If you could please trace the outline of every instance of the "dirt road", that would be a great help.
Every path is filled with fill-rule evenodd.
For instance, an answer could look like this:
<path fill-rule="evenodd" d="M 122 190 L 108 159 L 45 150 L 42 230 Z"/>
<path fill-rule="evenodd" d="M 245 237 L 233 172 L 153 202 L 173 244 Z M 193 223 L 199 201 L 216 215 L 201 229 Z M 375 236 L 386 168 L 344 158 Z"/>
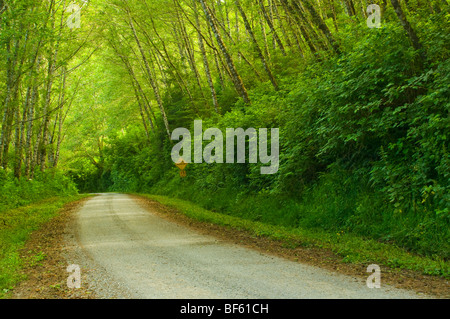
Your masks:
<path fill-rule="evenodd" d="M 100 298 L 252 298 L 285 299 L 296 298 L 424 298 L 413 292 L 385 287 L 370 289 L 365 283 L 344 275 L 333 273 L 320 268 L 307 265 L 264 254 L 255 250 L 228 243 L 211 236 L 205 235 L 162 218 L 146 209 L 129 196 L 121 194 L 101 194 L 86 202 L 76 214 L 75 237 L 77 256 L 72 262 L 80 265 L 84 280 Z"/>

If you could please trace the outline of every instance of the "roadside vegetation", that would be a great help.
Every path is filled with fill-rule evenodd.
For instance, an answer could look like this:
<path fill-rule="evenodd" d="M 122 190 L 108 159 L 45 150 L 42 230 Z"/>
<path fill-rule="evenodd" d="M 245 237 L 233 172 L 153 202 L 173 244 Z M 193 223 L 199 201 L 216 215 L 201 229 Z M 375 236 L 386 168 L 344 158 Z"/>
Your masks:
<path fill-rule="evenodd" d="M 66 204 L 77 200 L 87 195 L 78 195 L 75 185 L 66 177 L 61 174 L 55 173 L 53 174 L 38 174 L 35 180 L 29 181 L 19 181 L 11 177 L 3 176 L 0 177 L 0 204 L 0 298 L 19 281 L 24 279 L 20 271 L 25 263 L 38 263 L 46 257 L 41 251 L 32 252 L 34 257 L 30 260 L 25 260 L 20 256 L 20 251 L 24 246 L 32 231 L 36 230 L 43 224 L 47 222 L 57 215 L 58 211 Z"/>

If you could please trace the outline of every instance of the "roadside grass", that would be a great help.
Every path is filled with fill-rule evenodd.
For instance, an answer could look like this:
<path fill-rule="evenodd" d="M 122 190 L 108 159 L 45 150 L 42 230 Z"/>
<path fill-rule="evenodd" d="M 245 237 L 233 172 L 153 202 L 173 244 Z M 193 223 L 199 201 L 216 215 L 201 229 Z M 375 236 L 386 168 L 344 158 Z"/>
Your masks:
<path fill-rule="evenodd" d="M 20 272 L 21 267 L 26 263 L 38 263 L 47 257 L 40 251 L 36 251 L 33 260 L 23 260 L 19 253 L 24 246 L 31 233 L 45 223 L 49 221 L 58 214 L 59 211 L 67 204 L 83 198 L 90 195 L 72 195 L 74 196 L 55 197 L 49 198 L 32 204 L 9 210 L 3 211 L 0 215 L 0 299 L 4 298 L 7 292 L 16 284 L 20 281 L 26 279 Z"/>
<path fill-rule="evenodd" d="M 288 227 L 273 225 L 232 216 L 207 210 L 187 201 L 160 195 L 138 194 L 167 206 L 174 208 L 190 218 L 203 222 L 211 223 L 240 230 L 244 230 L 257 237 L 264 237 L 279 241 L 288 247 L 316 247 L 330 250 L 342 258 L 342 262 L 358 264 L 375 264 L 388 266 L 392 269 L 407 269 L 420 272 L 424 274 L 450 278 L 450 264 L 439 257 L 433 257 L 420 256 L 407 251 L 390 243 L 384 243 L 368 238 L 340 231 L 335 233 L 325 231 L 318 229 L 307 229 L 300 227 Z"/>

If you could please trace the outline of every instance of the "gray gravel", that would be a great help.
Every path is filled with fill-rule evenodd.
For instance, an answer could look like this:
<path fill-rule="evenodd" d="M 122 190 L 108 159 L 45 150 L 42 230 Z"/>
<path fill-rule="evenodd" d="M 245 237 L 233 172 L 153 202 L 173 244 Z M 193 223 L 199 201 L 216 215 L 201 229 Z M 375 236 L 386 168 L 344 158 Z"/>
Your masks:
<path fill-rule="evenodd" d="M 146 299 L 157 298 L 166 299 L 189 298 L 204 299 L 213 298 L 242 299 L 315 298 L 356 298 L 360 299 L 373 298 L 425 298 L 417 293 L 384 286 L 369 289 L 364 281 L 311 266 L 260 253 L 254 250 L 221 241 L 213 237 L 200 234 L 190 229 L 168 221 L 143 208 L 130 197 L 122 194 L 100 194 L 86 202 L 74 217 L 75 219 L 66 237 L 66 255 L 69 263 L 80 265 L 82 274 L 82 285 L 92 291 L 99 298 L 129 298 Z"/>

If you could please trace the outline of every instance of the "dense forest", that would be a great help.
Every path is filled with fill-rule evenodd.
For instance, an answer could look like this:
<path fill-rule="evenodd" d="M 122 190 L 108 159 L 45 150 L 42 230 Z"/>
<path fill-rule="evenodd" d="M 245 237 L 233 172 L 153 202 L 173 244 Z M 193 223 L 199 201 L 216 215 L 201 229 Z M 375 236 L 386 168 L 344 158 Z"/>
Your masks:
<path fill-rule="evenodd" d="M 209 210 L 274 225 L 350 233 L 400 246 L 414 253 L 448 261 L 449 252 L 450 198 L 449 110 L 450 106 L 450 8 L 447 0 L 91 0 L 71 2 L 67 0 L 0 0 L 0 212 L 55 195 L 79 192 L 123 192 L 160 194 L 191 201 Z M 273 175 L 260 174 L 261 163 L 188 163 L 184 179 L 171 158 L 173 130 L 180 127 L 193 129 L 194 121 L 202 119 L 204 128 L 279 128 L 279 170 Z"/>

